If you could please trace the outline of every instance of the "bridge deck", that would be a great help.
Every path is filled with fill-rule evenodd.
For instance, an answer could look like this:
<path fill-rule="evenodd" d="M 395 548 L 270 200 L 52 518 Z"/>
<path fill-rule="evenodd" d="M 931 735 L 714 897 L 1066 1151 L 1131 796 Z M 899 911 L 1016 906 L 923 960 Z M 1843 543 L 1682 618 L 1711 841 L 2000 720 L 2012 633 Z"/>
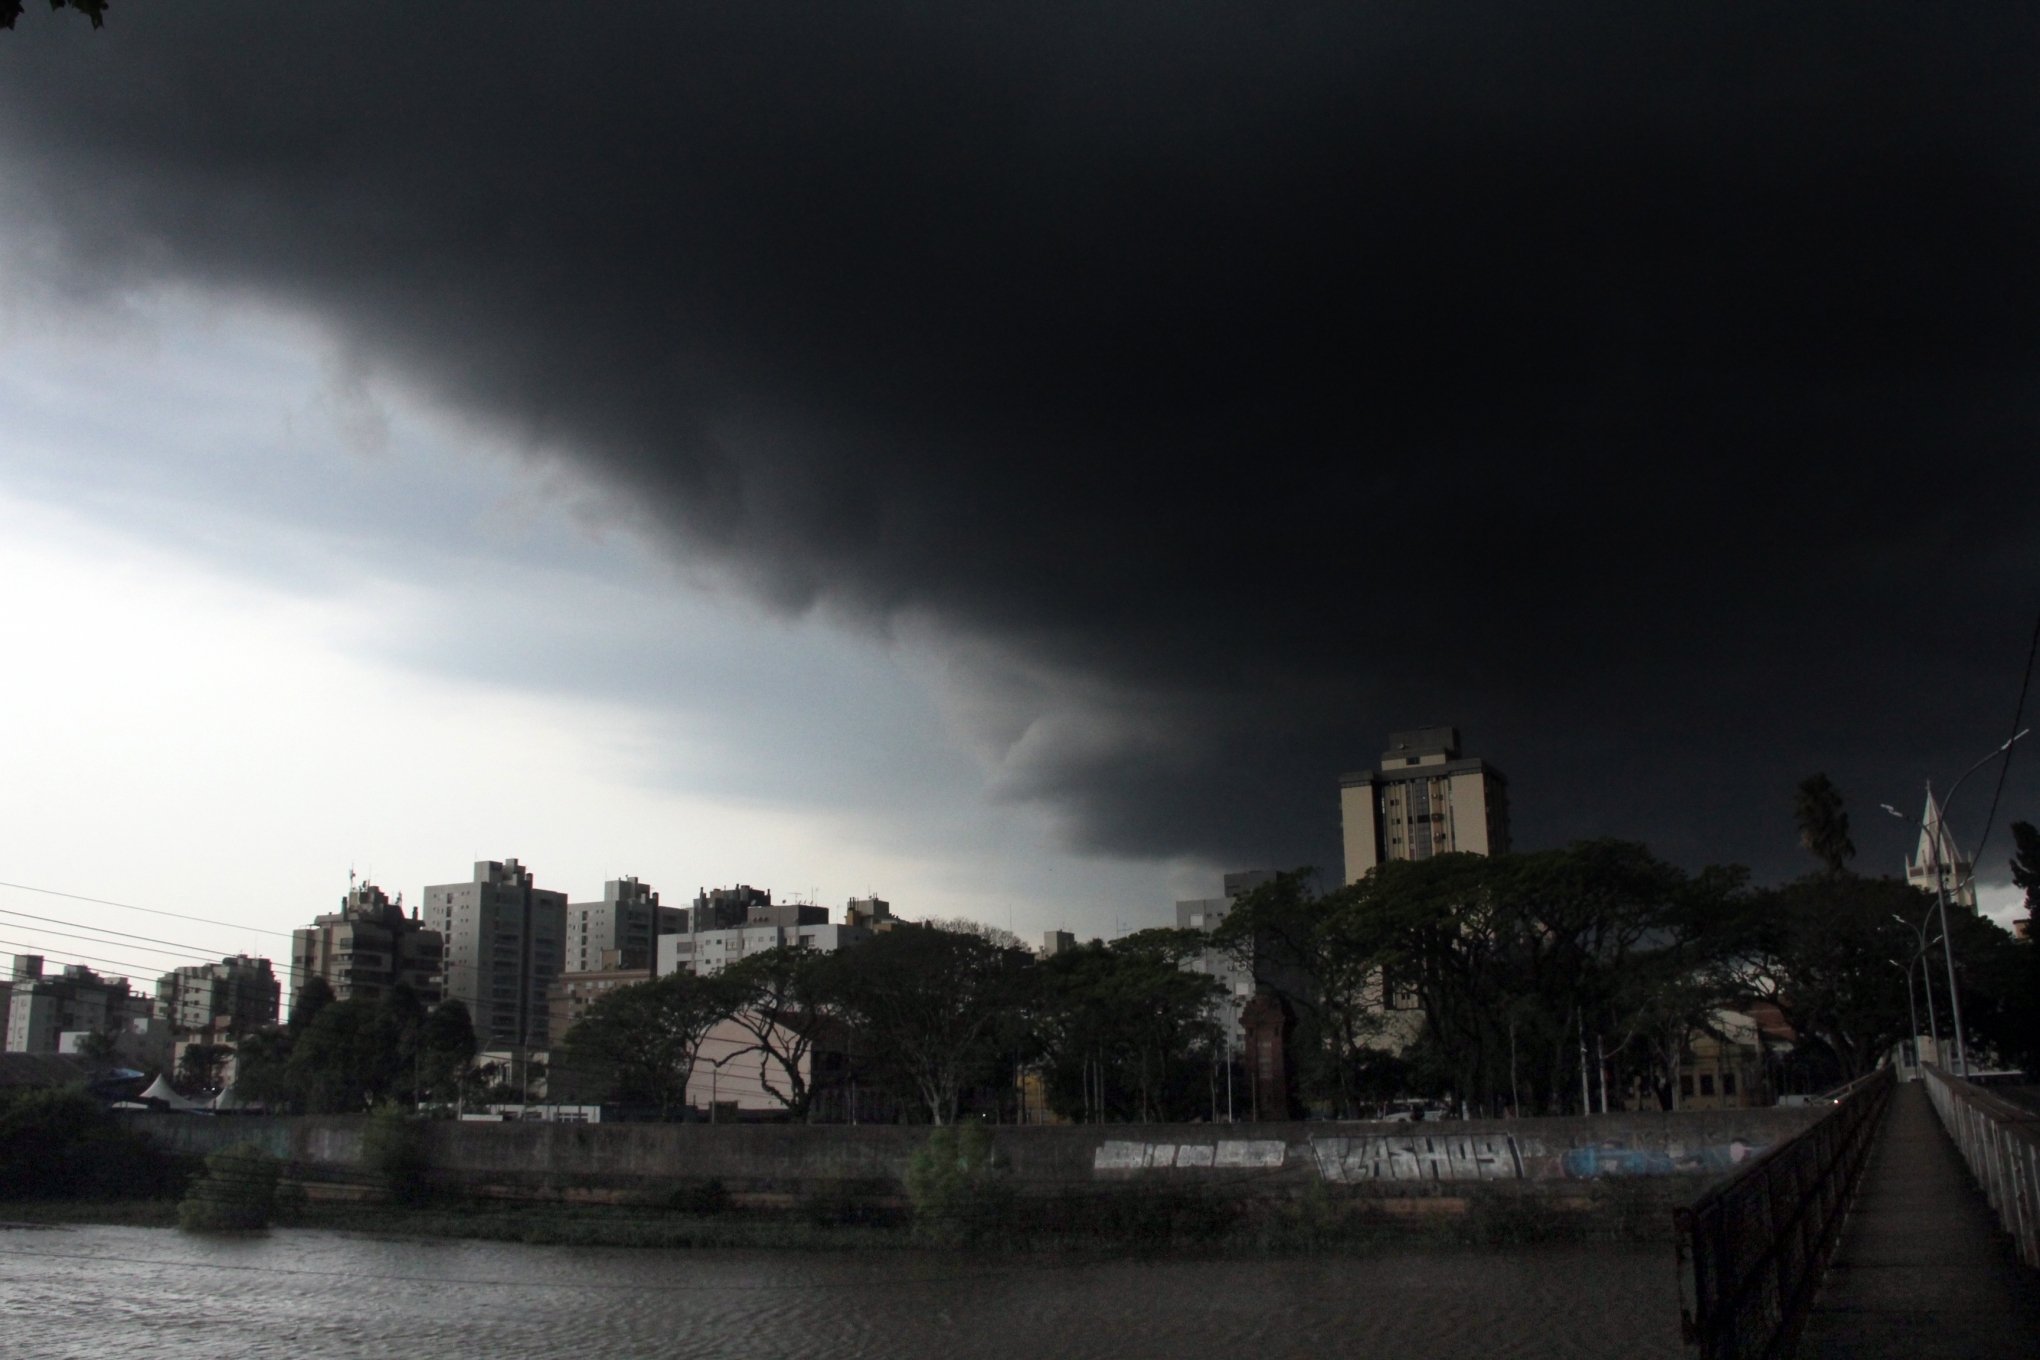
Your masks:
<path fill-rule="evenodd" d="M 2022 1265 L 1935 1113 L 1921 1083 L 1903 1083 L 1895 1090 L 1859 1195 L 1796 1352 L 1800 1357 L 2016 1357 L 2027 1360 L 2040 1355 L 2040 1273 Z"/>

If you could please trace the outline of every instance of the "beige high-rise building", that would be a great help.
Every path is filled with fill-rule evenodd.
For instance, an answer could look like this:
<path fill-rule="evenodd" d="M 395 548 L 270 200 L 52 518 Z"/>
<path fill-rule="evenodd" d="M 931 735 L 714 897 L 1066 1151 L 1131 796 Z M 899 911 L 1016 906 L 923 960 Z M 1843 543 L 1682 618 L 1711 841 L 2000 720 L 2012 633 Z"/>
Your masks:
<path fill-rule="evenodd" d="M 1373 867 L 1388 860 L 1420 860 L 1447 853 L 1501 854 L 1510 850 L 1506 777 L 1481 759 L 1462 757 L 1456 727 L 1434 727 L 1393 733 L 1378 769 L 1342 775 L 1340 782 L 1346 882 L 1359 882 Z"/>
<path fill-rule="evenodd" d="M 365 881 L 351 883 L 338 912 L 318 915 L 311 926 L 293 931 L 290 997 L 293 1011 L 305 986 L 314 977 L 324 978 L 338 1000 L 379 998 L 401 983 L 428 1006 L 438 1002 L 443 938 L 413 914 L 406 917 L 400 895 L 394 902 L 378 885 Z"/>

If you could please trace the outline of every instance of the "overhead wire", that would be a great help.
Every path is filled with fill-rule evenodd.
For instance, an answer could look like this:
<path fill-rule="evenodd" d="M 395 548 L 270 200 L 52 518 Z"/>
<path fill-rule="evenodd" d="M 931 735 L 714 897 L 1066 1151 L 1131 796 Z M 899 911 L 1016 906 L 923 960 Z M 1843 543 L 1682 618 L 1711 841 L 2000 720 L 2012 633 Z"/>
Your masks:
<path fill-rule="evenodd" d="M 2006 745 L 2004 759 L 2000 764 L 1992 798 L 1972 862 L 1980 868 L 1985 847 L 1989 841 L 2000 802 L 2017 748 L 2017 741 L 2035 667 L 2036 655 L 2040 655 L 2040 615 L 2036 617 L 2010 729 L 2011 736 Z"/>

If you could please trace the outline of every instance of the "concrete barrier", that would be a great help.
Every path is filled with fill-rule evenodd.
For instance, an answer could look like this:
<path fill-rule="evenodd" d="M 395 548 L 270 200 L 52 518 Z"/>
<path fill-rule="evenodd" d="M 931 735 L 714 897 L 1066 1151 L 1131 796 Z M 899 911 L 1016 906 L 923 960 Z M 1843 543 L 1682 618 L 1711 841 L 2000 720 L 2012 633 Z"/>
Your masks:
<path fill-rule="evenodd" d="M 1578 1192 L 1584 1183 L 1639 1176 L 1714 1179 L 1805 1128 L 1822 1110 L 1773 1108 L 1680 1113 L 1626 1112 L 1593 1117 L 1422 1123 L 1309 1122 L 1248 1124 L 997 1126 L 994 1149 L 1015 1193 L 1044 1195 L 1121 1183 L 1224 1187 L 1241 1196 L 1287 1197 L 1320 1185 L 1377 1198 L 1456 1197 L 1504 1186 Z M 442 1121 L 423 1126 L 433 1182 L 472 1194 L 602 1200 L 655 1194 L 680 1183 L 716 1179 L 738 1196 L 772 1197 L 901 1184 L 911 1157 L 928 1142 L 926 1126 L 478 1123 Z M 363 1116 L 213 1118 L 153 1113 L 128 1116 L 132 1126 L 174 1154 L 195 1159 L 231 1143 L 251 1142 L 298 1169 L 304 1180 L 340 1188 L 363 1180 Z"/>
<path fill-rule="evenodd" d="M 1930 1064 L 1922 1069 L 1930 1099 L 1942 1123 L 1957 1146 L 2002 1226 L 2012 1235 L 2022 1262 L 2040 1268 L 2040 1115 L 1997 1097 Z"/>

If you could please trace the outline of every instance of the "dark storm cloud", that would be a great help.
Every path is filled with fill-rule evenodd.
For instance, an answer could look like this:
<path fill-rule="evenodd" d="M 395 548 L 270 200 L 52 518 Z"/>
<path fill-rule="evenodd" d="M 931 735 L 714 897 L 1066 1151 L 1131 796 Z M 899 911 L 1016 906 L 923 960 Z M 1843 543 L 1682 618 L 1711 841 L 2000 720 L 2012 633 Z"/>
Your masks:
<path fill-rule="evenodd" d="M 723 564 L 776 607 L 928 621 L 956 643 L 981 734 L 1006 756 L 1003 791 L 1056 805 L 1086 844 L 1242 861 L 1333 860 L 1335 774 L 1371 763 L 1388 728 L 1451 720 L 1512 775 L 1521 840 L 1630 834 L 1680 856 L 1791 868 L 1790 785 L 1823 766 L 1867 809 L 1961 767 L 2004 735 L 2040 577 L 2035 362 L 2040 334 L 2040 26 L 2022 9 L 1837 8 L 1672 17 L 1621 7 L 1253 6 L 249 5 L 123 11 L 100 33 L 44 19 L 0 40 L 0 133 L 18 196 L 51 223 L 69 288 L 187 279 L 309 306 L 360 351 L 537 448 L 597 467 L 679 551 Z"/>

